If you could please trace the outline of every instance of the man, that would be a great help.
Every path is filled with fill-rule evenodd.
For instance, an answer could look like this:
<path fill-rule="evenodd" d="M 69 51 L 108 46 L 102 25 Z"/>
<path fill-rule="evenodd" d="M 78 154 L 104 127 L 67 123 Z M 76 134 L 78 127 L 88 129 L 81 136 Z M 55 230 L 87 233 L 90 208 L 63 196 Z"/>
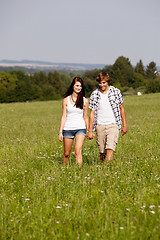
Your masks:
<path fill-rule="evenodd" d="M 87 137 L 89 139 L 93 139 L 94 137 L 93 131 L 96 130 L 97 137 L 97 141 L 100 157 L 102 163 L 105 159 L 109 162 L 112 161 L 117 142 L 118 142 L 119 132 L 120 130 L 123 136 L 127 131 L 127 125 L 125 113 L 123 105 L 123 98 L 120 90 L 114 87 L 109 85 L 110 81 L 109 75 L 105 72 L 101 72 L 96 79 L 99 84 L 99 88 L 92 92 L 89 103 L 90 113 L 89 125 L 89 129 Z M 121 131 L 121 119 L 122 117 L 123 126 Z"/>

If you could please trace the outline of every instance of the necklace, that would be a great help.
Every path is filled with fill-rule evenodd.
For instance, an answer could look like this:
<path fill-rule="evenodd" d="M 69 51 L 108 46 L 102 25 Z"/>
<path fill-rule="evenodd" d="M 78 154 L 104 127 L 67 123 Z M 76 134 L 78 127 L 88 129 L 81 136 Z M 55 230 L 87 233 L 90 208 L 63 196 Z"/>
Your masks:
<path fill-rule="evenodd" d="M 73 99 L 73 98 L 71 94 L 71 98 L 74 103 L 77 101 Z"/>

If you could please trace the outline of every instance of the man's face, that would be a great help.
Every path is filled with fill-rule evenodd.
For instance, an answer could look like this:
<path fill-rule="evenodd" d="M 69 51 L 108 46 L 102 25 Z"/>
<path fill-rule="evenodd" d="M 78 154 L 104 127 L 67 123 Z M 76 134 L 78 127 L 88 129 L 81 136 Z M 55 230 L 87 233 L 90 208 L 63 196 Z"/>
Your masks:
<path fill-rule="evenodd" d="M 103 91 L 103 93 L 106 89 L 107 91 L 108 86 L 108 82 L 104 80 L 101 80 L 99 83 L 100 91 Z"/>

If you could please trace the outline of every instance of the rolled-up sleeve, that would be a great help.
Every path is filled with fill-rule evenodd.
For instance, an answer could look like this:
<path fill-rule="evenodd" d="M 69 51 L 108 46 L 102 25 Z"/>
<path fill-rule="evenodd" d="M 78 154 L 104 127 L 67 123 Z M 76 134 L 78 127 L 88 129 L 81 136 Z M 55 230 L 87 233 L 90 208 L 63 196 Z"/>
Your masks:
<path fill-rule="evenodd" d="M 90 97 L 89 103 L 89 107 L 90 109 L 95 111 L 96 107 L 96 105 L 94 99 L 94 93 L 92 93 Z"/>
<path fill-rule="evenodd" d="M 118 90 L 118 97 L 119 105 L 121 105 L 123 103 L 124 99 L 122 95 L 120 90 Z"/>

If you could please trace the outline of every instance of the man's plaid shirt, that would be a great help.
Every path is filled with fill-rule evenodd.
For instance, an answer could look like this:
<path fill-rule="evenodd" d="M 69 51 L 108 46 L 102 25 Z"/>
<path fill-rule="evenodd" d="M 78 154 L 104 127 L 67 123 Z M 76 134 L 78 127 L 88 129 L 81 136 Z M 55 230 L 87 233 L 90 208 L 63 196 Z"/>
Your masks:
<path fill-rule="evenodd" d="M 123 103 L 123 99 L 124 100 L 120 91 L 120 90 L 112 86 L 109 86 L 108 94 L 108 98 L 112 109 L 113 111 L 116 123 L 118 126 L 120 132 L 121 128 L 121 117 L 120 110 L 119 106 Z M 90 109 L 95 111 L 95 116 L 93 126 L 93 131 L 95 131 L 95 128 L 97 124 L 97 111 L 99 106 L 100 98 L 100 91 L 98 87 L 95 91 L 93 91 L 90 97 L 89 106 Z"/>

